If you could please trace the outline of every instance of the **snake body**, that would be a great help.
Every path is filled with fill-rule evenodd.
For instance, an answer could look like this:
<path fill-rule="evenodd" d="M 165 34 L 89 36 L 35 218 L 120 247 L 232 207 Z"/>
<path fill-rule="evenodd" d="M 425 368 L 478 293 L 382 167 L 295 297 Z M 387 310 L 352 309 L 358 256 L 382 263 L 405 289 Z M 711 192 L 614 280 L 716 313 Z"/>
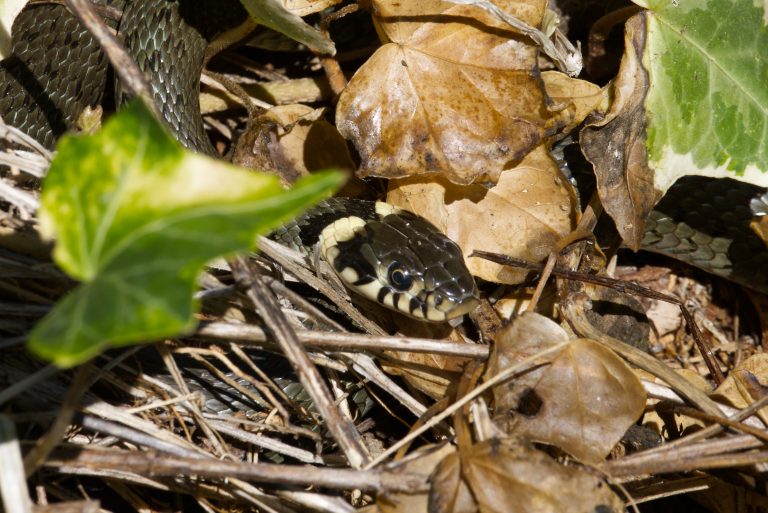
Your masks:
<path fill-rule="evenodd" d="M 695 176 L 687 176 L 678 180 L 646 219 L 646 230 L 642 244 L 643 248 L 674 257 L 716 275 L 723 277 L 757 291 L 768 293 L 768 250 L 765 243 L 750 227 L 754 214 L 751 204 L 759 211 L 765 208 L 761 196 L 765 191 L 761 188 L 747 183 L 729 179 L 717 179 Z"/>
<path fill-rule="evenodd" d="M 277 232 L 273 237 L 308 253 L 315 243 L 349 287 L 407 315 L 434 320 L 461 314 L 474 305 L 476 292 L 456 246 L 427 223 L 401 211 L 383 215 L 375 203 L 338 199 L 326 202 Z M 98 45 L 62 4 L 31 4 L 14 23 L 12 56 L 0 63 L 0 114 L 6 122 L 19 128 L 51 149 L 60 133 L 73 126 L 84 107 L 100 104 L 107 79 L 107 63 Z M 200 118 L 198 101 L 199 81 L 207 46 L 217 36 L 241 23 L 247 15 L 237 0 L 148 0 L 129 2 L 102 0 L 125 10 L 118 31 L 133 58 L 149 78 L 156 101 L 171 131 L 184 146 L 207 155 L 215 153 Z M 674 186 L 649 218 L 643 248 L 661 252 L 761 291 L 768 291 L 768 254 L 762 241 L 749 230 L 749 199 L 760 190 L 731 180 L 684 179 Z M 400 290 L 383 262 L 411 265 L 414 251 L 424 256 L 409 274 L 412 290 Z M 404 241 L 407 252 L 394 256 L 387 251 Z M 382 243 L 372 242 L 381 232 L 389 232 Z M 339 237 L 332 245 L 333 227 L 340 230 Z M 118 91 L 118 104 L 124 95 Z"/>

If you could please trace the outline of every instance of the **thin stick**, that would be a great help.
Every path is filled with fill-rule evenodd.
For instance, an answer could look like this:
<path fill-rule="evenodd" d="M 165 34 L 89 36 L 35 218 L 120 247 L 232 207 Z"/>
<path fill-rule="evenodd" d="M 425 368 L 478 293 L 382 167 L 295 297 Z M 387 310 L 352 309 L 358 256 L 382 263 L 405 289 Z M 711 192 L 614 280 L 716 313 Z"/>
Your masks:
<path fill-rule="evenodd" d="M 476 359 L 483 361 L 487 359 L 489 354 L 489 346 L 468 343 L 464 344 L 423 338 L 386 336 L 381 336 L 336 332 L 326 332 L 307 330 L 294 330 L 300 343 L 310 348 L 350 352 L 351 351 L 370 351 L 381 352 L 390 350 L 406 352 L 435 354 Z M 273 345 L 273 340 L 258 326 L 224 322 L 201 323 L 195 335 L 228 341 L 236 341 L 241 344 Z"/>
<path fill-rule="evenodd" d="M 123 450 L 107 450 L 80 448 L 75 454 L 62 452 L 45 463 L 48 467 L 60 468 L 63 472 L 85 469 L 101 472 L 112 469 L 122 472 L 131 472 L 144 476 L 195 476 L 204 478 L 223 479 L 237 478 L 255 482 L 348 490 L 355 489 L 378 492 L 399 492 L 412 493 L 425 492 L 427 488 L 424 476 L 411 473 L 395 473 L 373 470 L 361 470 L 321 467 L 306 465 L 285 465 L 261 463 L 252 463 L 171 457 L 152 452 L 142 452 Z"/>
<path fill-rule="evenodd" d="M 679 415 L 683 415 L 702 420 L 712 423 L 716 423 L 751 435 L 765 442 L 768 442 L 768 431 L 750 426 L 746 424 L 739 422 L 720 416 L 713 416 L 695 409 L 688 406 L 682 406 L 673 404 L 668 406 L 663 405 L 658 408 L 661 410 L 668 410 Z"/>

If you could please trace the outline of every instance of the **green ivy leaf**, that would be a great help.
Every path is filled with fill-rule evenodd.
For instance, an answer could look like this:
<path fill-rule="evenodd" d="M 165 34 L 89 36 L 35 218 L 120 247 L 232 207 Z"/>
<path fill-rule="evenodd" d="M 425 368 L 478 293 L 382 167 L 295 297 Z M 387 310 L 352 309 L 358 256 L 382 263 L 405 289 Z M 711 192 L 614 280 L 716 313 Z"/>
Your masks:
<path fill-rule="evenodd" d="M 44 184 L 39 217 L 42 234 L 57 237 L 54 258 L 63 269 L 83 283 L 61 300 L 30 334 L 29 347 L 38 354 L 62 366 L 76 365 L 110 346 L 121 346 L 186 333 L 194 328 L 196 305 L 192 298 L 197 277 L 203 265 L 214 257 L 251 249 L 257 237 L 333 191 L 343 180 L 339 173 L 325 173 L 306 178 L 289 191 L 282 190 L 276 177 L 250 172 L 183 149 L 152 116 L 144 105 L 136 100 L 111 119 L 97 135 L 63 138 Z"/>
<path fill-rule="evenodd" d="M 283 34 L 315 51 L 328 55 L 334 55 L 336 51 L 333 41 L 320 31 L 304 22 L 300 17 L 288 10 L 280 0 L 241 0 L 241 2 L 253 20 Z"/>
<path fill-rule="evenodd" d="M 664 191 L 679 177 L 686 174 L 737 178 L 762 186 L 768 186 L 768 38 L 766 4 L 751 0 L 635 0 L 648 9 L 647 41 L 643 54 L 643 65 L 649 72 L 650 86 L 645 103 L 648 120 L 649 165 L 655 170 L 656 189 Z"/>

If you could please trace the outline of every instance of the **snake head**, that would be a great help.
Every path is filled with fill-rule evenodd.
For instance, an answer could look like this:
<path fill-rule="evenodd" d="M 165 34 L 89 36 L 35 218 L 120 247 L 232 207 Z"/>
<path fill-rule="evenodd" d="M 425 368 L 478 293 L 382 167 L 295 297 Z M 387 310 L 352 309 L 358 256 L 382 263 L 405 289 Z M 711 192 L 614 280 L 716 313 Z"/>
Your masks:
<path fill-rule="evenodd" d="M 414 318 L 435 322 L 441 322 L 461 316 L 475 309 L 479 302 L 476 284 L 465 264 L 460 248 L 433 225 L 419 216 L 384 203 L 375 203 L 376 215 L 367 219 L 353 215 L 336 220 L 325 228 L 320 238 L 320 250 L 324 257 L 332 266 L 345 285 L 356 292 L 385 306 Z"/>

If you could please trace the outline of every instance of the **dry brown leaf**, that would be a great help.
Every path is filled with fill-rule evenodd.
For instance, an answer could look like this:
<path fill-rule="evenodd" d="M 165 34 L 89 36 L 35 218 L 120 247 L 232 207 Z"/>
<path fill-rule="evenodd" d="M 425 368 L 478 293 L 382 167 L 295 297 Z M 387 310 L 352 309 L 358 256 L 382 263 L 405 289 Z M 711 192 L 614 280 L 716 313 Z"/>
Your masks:
<path fill-rule="evenodd" d="M 627 364 L 610 350 L 592 340 L 578 338 L 552 358 L 549 364 L 522 376 L 510 384 L 498 387 L 494 391 L 497 414 L 512 413 L 515 432 L 538 441 L 555 445 L 583 461 L 595 464 L 601 462 L 628 429 L 643 413 L 646 397 L 643 387 Z M 564 330 L 551 320 L 537 314 L 526 313 L 496 336 L 496 347 L 489 366 L 490 376 L 510 363 L 537 353 L 569 337 Z"/>
<path fill-rule="evenodd" d="M 361 176 L 403 177 L 437 173 L 453 182 L 466 184 L 481 180 L 496 181 L 504 168 L 522 158 L 545 137 L 553 133 L 574 116 L 569 112 L 553 113 L 536 66 L 537 49 L 527 39 L 516 34 L 484 10 L 474 6 L 429 0 L 423 2 L 373 1 L 374 22 L 386 42 L 357 72 L 340 97 L 336 120 L 340 133 L 353 141 L 362 158 Z M 541 0 L 517 2 L 497 1 L 499 7 L 533 26 L 540 26 L 547 4 Z"/>
<path fill-rule="evenodd" d="M 583 461 L 593 463 L 602 461 L 627 430 L 643 413 L 646 397 L 643 387 L 626 364 L 615 353 L 594 341 L 581 339 L 572 343 L 557 356 L 538 382 L 532 388 L 543 404 L 540 412 L 532 416 L 521 416 L 521 431 L 536 440 L 556 445 Z"/>
<path fill-rule="evenodd" d="M 504 513 L 512 511 L 519 513 L 577 513 L 600 511 L 605 513 L 622 511 L 622 502 L 602 480 L 575 466 L 567 467 L 556 462 L 544 453 L 529 446 L 510 439 L 501 440 L 492 439 L 480 443 L 468 449 L 461 459 L 458 454 L 450 454 L 440 464 L 432 478 L 432 488 L 430 494 L 429 512 L 461 512 Z"/>
<path fill-rule="evenodd" d="M 402 376 L 410 385 L 432 398 L 437 400 L 446 396 L 450 387 L 460 376 L 460 363 L 467 361 L 459 358 L 413 353 L 401 352 L 395 357 L 382 361 L 382 368 L 389 374 Z"/>
<path fill-rule="evenodd" d="M 496 333 L 496 341 L 488 365 L 488 376 L 492 376 L 511 366 L 552 347 L 569 340 L 570 336 L 562 327 L 552 320 L 544 316 L 534 313 L 524 313 Z M 514 403 L 505 403 L 501 400 L 501 406 L 505 408 L 512 408 Z M 552 360 L 551 354 L 548 358 L 536 363 L 543 364 Z M 500 397 L 496 397 L 496 403 L 497 409 L 500 405 Z"/>
<path fill-rule="evenodd" d="M 590 82 L 573 78 L 564 73 L 553 71 L 544 71 L 542 76 L 548 96 L 559 105 L 559 109 L 567 109 L 573 116 L 569 124 L 561 130 L 565 133 L 570 132 L 583 122 L 586 117 L 602 104 L 607 104 L 608 98 L 608 88 L 602 88 Z"/>
<path fill-rule="evenodd" d="M 524 313 L 496 333 L 496 342 L 488 362 L 487 376 L 491 377 L 520 362 L 569 339 L 569 335 L 553 320 L 538 314 Z M 498 422 L 504 420 L 508 412 L 527 411 L 538 411 L 540 405 L 528 381 L 539 379 L 552 359 L 552 355 L 535 363 L 541 367 L 532 370 L 523 377 L 494 388 L 494 404 Z"/>
<path fill-rule="evenodd" d="M 528 272 L 503 266 L 477 258 L 466 259 L 476 249 L 500 253 L 532 261 L 540 261 L 547 257 L 560 240 L 574 228 L 577 221 L 577 206 L 570 184 L 563 179 L 559 169 L 545 148 L 540 147 L 531 153 L 515 168 L 503 172 L 497 184 L 490 188 L 481 185 L 457 186 L 442 180 L 429 181 L 416 179 L 400 180 L 390 183 L 388 201 L 425 217 L 441 229 L 460 246 L 472 274 L 486 280 L 500 283 L 517 284 L 524 280 Z"/>
<path fill-rule="evenodd" d="M 768 393 L 768 353 L 759 353 L 751 356 L 740 363 L 733 369 L 725 380 L 713 393 L 714 398 L 720 398 L 736 408 L 744 408 Z M 763 410 L 765 418 L 768 418 L 768 407 Z"/>
<path fill-rule="evenodd" d="M 582 151 L 594 167 L 600 199 L 607 213 L 612 217 L 621 236 L 628 246 L 637 250 L 643 237 L 645 219 L 661 196 L 653 185 L 653 175 L 648 168 L 645 136 L 646 120 L 643 104 L 648 86 L 648 75 L 642 65 L 642 39 L 645 33 L 639 18 L 634 16 L 626 25 L 625 50 L 618 75 L 613 84 L 614 101 L 605 117 L 587 125 L 581 132 L 580 140 Z"/>
<path fill-rule="evenodd" d="M 462 478 L 460 460 L 458 452 L 454 451 L 446 456 L 439 464 L 430 478 L 431 486 L 428 498 L 428 512 L 433 513 L 474 513 L 478 511 L 477 505 L 466 483 Z"/>
<path fill-rule="evenodd" d="M 251 168 L 269 171 L 274 170 L 289 183 L 312 172 L 333 167 L 352 170 L 354 166 L 345 141 L 340 136 L 336 129 L 322 117 L 323 111 L 298 104 L 274 107 L 263 113 L 247 133 L 243 134 L 237 144 L 235 160 Z"/>

